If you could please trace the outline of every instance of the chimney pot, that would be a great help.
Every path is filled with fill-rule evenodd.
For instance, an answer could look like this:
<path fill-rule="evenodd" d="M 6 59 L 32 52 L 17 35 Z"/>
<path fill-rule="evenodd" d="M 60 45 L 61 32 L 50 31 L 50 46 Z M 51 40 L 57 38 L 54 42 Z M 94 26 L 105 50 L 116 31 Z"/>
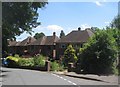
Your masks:
<path fill-rule="evenodd" d="M 57 33 L 53 32 L 53 36 L 56 36 L 56 34 Z"/>
<path fill-rule="evenodd" d="M 79 27 L 78 30 L 79 32 L 81 29 L 81 27 Z"/>

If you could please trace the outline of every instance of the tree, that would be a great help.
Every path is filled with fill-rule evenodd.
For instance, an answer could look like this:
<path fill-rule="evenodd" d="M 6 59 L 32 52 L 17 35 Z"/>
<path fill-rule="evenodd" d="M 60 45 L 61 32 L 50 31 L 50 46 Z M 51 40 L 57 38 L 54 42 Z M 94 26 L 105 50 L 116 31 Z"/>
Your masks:
<path fill-rule="evenodd" d="M 35 39 L 38 39 L 44 36 L 45 36 L 45 34 L 41 32 L 42 33 L 36 33 L 34 36 Z"/>
<path fill-rule="evenodd" d="M 7 39 L 13 39 L 16 37 L 14 36 L 19 36 L 21 34 L 25 31 L 29 32 L 30 33 L 32 32 L 32 28 L 34 28 L 38 26 L 39 24 L 40 26 L 40 22 L 37 22 L 38 16 L 39 16 L 37 12 L 38 8 L 40 8 L 44 7 L 47 3 L 48 2 L 3 2 L 2 5 L 2 44 L 4 44 L 3 48 L 2 48 L 4 51 L 8 49 L 6 49 L 7 47 Z"/>
<path fill-rule="evenodd" d="M 75 63 L 77 60 L 77 56 L 75 55 L 75 51 L 73 47 L 71 46 L 73 45 L 69 45 L 65 51 L 64 53 L 64 57 L 63 62 L 66 67 L 68 64 L 69 63 Z"/>
<path fill-rule="evenodd" d="M 117 15 L 113 20 L 110 25 L 112 29 L 113 28 L 116 28 L 120 30 L 120 15 Z"/>
<path fill-rule="evenodd" d="M 80 65 L 82 70 L 85 72 L 91 73 L 95 73 L 100 74 L 107 73 L 105 74 L 113 73 L 113 66 L 114 68 L 113 64 L 115 63 L 116 59 L 116 51 L 115 38 L 109 33 L 105 31 L 107 30 L 99 30 L 99 31 L 95 33 L 95 35 L 91 38 L 89 39 L 88 43 L 85 44 L 84 49 L 83 47 L 80 51 L 80 58 L 79 56 L 80 61 L 79 61 L 81 65 Z"/>
<path fill-rule="evenodd" d="M 63 30 L 61 30 L 60 37 L 61 38 L 65 36 L 65 34 Z"/>
<path fill-rule="evenodd" d="M 117 30 L 117 35 L 116 33 L 115 37 L 117 43 L 118 51 L 117 50 L 118 54 L 119 64 L 118 63 L 119 73 L 120 75 L 120 14 L 116 16 L 113 20 L 110 25 L 111 27 L 112 28 L 116 30 Z"/>

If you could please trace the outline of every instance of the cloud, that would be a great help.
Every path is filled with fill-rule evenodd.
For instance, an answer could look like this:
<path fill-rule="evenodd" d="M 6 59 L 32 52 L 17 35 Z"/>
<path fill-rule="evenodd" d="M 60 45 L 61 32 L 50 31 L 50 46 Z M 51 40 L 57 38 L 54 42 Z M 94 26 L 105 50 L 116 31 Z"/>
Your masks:
<path fill-rule="evenodd" d="M 102 4 L 98 1 L 93 2 L 98 6 L 102 6 Z"/>
<path fill-rule="evenodd" d="M 87 28 L 91 28 L 91 26 L 87 24 L 81 24 L 81 30 L 85 30 Z"/>
<path fill-rule="evenodd" d="M 105 24 L 110 24 L 110 22 L 106 21 Z"/>
<path fill-rule="evenodd" d="M 57 31 L 63 30 L 64 29 L 60 26 L 56 25 L 49 25 L 46 27 L 48 30 Z"/>

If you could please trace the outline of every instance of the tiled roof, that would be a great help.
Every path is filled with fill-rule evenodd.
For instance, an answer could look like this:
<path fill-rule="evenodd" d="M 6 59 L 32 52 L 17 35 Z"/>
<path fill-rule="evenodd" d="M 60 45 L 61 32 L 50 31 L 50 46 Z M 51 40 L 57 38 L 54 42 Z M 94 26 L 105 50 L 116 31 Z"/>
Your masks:
<path fill-rule="evenodd" d="M 25 39 L 16 46 L 25 46 L 35 41 L 36 39 L 32 37 L 29 37 Z"/>
<path fill-rule="evenodd" d="M 57 41 L 57 43 L 76 43 L 83 42 L 87 42 L 88 38 L 92 36 L 94 33 L 89 29 L 85 29 L 87 30 L 78 30 L 70 32 L 69 34 Z"/>
<path fill-rule="evenodd" d="M 56 36 L 44 36 L 35 41 L 29 44 L 30 45 L 54 45 L 54 43 L 58 40 L 60 39 Z"/>

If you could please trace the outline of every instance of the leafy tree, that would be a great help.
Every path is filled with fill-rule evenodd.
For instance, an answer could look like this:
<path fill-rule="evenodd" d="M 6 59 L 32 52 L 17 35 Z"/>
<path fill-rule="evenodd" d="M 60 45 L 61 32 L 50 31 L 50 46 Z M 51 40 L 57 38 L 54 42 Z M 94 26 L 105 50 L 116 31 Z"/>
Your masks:
<path fill-rule="evenodd" d="M 14 36 L 19 36 L 21 34 L 25 31 L 29 32 L 30 34 L 31 32 L 33 27 L 38 27 L 36 26 L 40 25 L 40 22 L 37 22 L 38 16 L 39 16 L 37 12 L 38 8 L 40 8 L 44 7 L 47 3 L 48 2 L 38 2 L 40 3 L 36 2 L 3 2 L 2 5 L 2 29 L 3 27 L 2 32 L 2 44 L 4 44 L 3 48 L 2 48 L 4 51 L 8 49 L 6 49 L 7 47 L 7 39 L 13 39 L 16 37 Z"/>
<path fill-rule="evenodd" d="M 34 36 L 35 39 L 38 39 L 44 36 L 45 36 L 45 34 L 41 32 L 42 33 L 36 33 Z"/>
<path fill-rule="evenodd" d="M 75 51 L 73 47 L 71 46 L 73 45 L 69 45 L 65 51 L 64 53 L 64 57 L 63 62 L 66 67 L 68 64 L 69 63 L 75 63 L 77 60 L 77 56 L 75 55 Z"/>
<path fill-rule="evenodd" d="M 63 30 L 61 30 L 60 37 L 61 38 L 65 36 L 65 34 Z"/>
<path fill-rule="evenodd" d="M 115 38 L 112 38 L 114 37 L 105 31 L 107 30 L 99 30 L 99 31 L 95 33 L 95 35 L 91 38 L 89 39 L 88 43 L 85 44 L 84 49 L 83 47 L 80 51 L 80 58 L 79 58 L 80 60 L 79 61 L 81 65 L 80 65 L 84 72 L 92 73 L 96 73 L 98 74 L 103 73 L 101 74 L 106 73 L 113 73 L 113 67 L 114 67 L 113 65 L 116 60 L 116 53 Z"/>
<path fill-rule="evenodd" d="M 111 28 L 116 28 L 120 30 L 120 15 L 117 15 L 113 20 L 111 24 L 110 23 Z"/>
<path fill-rule="evenodd" d="M 117 29 L 117 35 L 115 37 L 117 43 L 118 51 L 118 56 L 119 62 L 118 66 L 119 70 L 119 75 L 120 73 L 120 15 L 117 15 L 113 20 L 111 24 L 110 23 L 111 28 L 115 29 L 116 31 Z"/>

